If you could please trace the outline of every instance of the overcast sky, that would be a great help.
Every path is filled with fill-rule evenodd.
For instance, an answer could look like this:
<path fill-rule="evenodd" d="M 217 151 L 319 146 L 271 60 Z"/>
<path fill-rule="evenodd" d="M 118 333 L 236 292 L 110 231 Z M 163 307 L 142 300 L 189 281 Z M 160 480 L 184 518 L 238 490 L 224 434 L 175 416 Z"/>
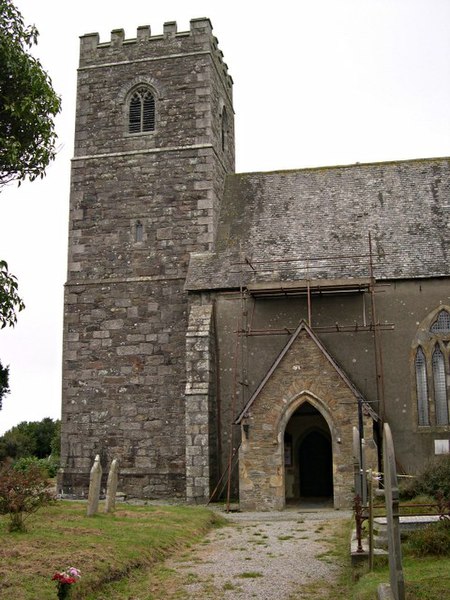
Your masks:
<path fill-rule="evenodd" d="M 0 413 L 0 434 L 20 422 L 60 417 L 63 293 L 66 271 L 70 161 L 73 149 L 76 74 L 80 34 L 97 31 L 102 41 L 109 41 L 111 29 L 124 28 L 127 38 L 135 37 L 138 25 L 151 25 L 153 35 L 162 33 L 163 22 L 177 20 L 179 31 L 188 30 L 190 18 L 209 16 L 234 82 L 237 170 L 243 172 L 441 156 L 450 156 L 450 0 L 296 0 L 260 1 L 168 0 L 161 2 L 130 0 L 124 3 L 107 0 L 80 0 L 71 3 L 58 0 L 16 0 L 27 23 L 35 23 L 41 34 L 36 52 L 62 98 L 63 110 L 57 121 L 59 152 L 45 179 L 20 186 L 12 185 L 0 192 L 0 255 L 19 278 L 20 291 L 27 305 L 14 329 L 0 330 L 0 361 L 10 367 L 10 392 Z"/>

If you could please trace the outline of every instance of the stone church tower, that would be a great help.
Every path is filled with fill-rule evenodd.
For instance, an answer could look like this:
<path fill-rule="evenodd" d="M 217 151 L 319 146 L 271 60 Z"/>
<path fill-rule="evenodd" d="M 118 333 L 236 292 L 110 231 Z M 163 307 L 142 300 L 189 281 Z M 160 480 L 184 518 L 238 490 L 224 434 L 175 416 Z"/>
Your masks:
<path fill-rule="evenodd" d="M 99 453 L 105 469 L 114 457 L 120 461 L 121 487 L 125 493 L 146 497 L 184 496 L 186 492 L 185 367 L 188 298 L 184 288 L 190 254 L 212 251 L 225 175 L 234 171 L 234 142 L 232 84 L 208 19 L 195 19 L 190 22 L 190 31 L 178 33 L 176 23 L 165 23 L 163 35 L 151 36 L 150 27 L 138 27 L 136 39 L 125 39 L 123 30 L 112 31 L 110 42 L 100 43 L 98 33 L 81 37 L 76 116 L 75 146 L 71 180 L 68 275 L 65 293 L 62 436 L 62 469 L 59 486 L 64 493 L 84 494 L 87 490 L 89 470 L 95 455 Z"/>

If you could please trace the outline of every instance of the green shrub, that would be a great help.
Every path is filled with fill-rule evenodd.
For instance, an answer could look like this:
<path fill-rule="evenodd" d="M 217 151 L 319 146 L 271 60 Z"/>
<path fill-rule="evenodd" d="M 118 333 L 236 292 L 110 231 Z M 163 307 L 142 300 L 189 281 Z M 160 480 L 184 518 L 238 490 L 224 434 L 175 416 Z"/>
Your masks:
<path fill-rule="evenodd" d="M 414 496 L 411 500 L 406 500 L 402 497 L 400 512 L 401 516 L 409 515 L 436 514 L 437 510 L 437 501 L 435 497 L 424 495 Z"/>
<path fill-rule="evenodd" d="M 450 520 L 444 519 L 436 523 L 430 524 L 426 528 L 415 531 L 410 534 L 406 543 L 407 548 L 411 554 L 418 557 L 431 556 L 450 556 Z"/>
<path fill-rule="evenodd" d="M 24 473 L 28 471 L 32 467 L 36 467 L 43 471 L 42 467 L 40 466 L 40 462 L 38 458 L 33 456 L 28 456 L 26 457 L 22 457 L 16 460 L 13 464 L 13 468 L 17 471 Z"/>
<path fill-rule="evenodd" d="M 440 490 L 446 498 L 450 498 L 450 455 L 445 455 L 434 458 L 419 475 L 413 480 L 406 484 L 402 491 L 402 497 L 411 498 L 422 494 L 434 497 L 435 498 Z"/>
<path fill-rule="evenodd" d="M 9 520 L 8 529 L 10 532 L 15 531 L 25 531 L 25 521 L 28 516 L 43 507 L 51 503 L 55 499 L 48 488 L 48 484 L 47 479 L 38 465 L 30 465 L 26 470 L 22 471 L 10 466 L 5 466 L 0 469 L 0 514 L 7 515 Z"/>
<path fill-rule="evenodd" d="M 45 477 L 49 477 L 52 478 L 56 476 L 59 466 L 58 461 L 51 457 L 39 459 L 33 455 L 28 457 L 23 457 L 14 462 L 14 469 L 21 472 L 26 472 L 31 467 L 36 467 L 40 469 Z"/>

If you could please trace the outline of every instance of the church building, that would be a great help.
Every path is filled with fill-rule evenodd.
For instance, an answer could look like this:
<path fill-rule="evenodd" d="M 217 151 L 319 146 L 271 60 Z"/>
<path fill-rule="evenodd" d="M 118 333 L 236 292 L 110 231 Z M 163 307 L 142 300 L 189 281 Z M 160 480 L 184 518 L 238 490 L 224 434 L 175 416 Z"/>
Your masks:
<path fill-rule="evenodd" d="M 241 509 L 275 510 L 305 498 L 327 498 L 337 508 L 350 506 L 354 492 L 355 430 L 373 467 L 380 464 L 380 433 L 384 421 L 391 426 L 399 470 L 413 475 L 434 455 L 450 452 L 450 158 L 439 158 L 258 173 L 235 173 L 233 84 L 208 18 L 191 20 L 189 32 L 178 32 L 176 22 L 165 23 L 163 35 L 151 35 L 150 26 L 138 27 L 136 38 L 126 40 L 123 30 L 114 30 L 106 43 L 95 33 L 81 37 L 74 157 L 72 161 L 68 271 L 65 289 L 61 469 L 58 486 L 63 494 L 87 495 L 90 468 L 98 453 L 105 473 L 114 457 L 120 464 L 119 489 L 132 498 L 181 498 L 200 503 L 224 493 L 239 500 Z"/>

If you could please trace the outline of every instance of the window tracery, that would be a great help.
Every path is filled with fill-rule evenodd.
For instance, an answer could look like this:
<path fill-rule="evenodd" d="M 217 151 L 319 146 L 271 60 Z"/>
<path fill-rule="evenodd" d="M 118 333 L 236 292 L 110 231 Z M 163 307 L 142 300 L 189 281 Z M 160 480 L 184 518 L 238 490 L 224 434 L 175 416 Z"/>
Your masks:
<path fill-rule="evenodd" d="M 155 96 L 147 86 L 141 86 L 134 90 L 129 99 L 128 126 L 128 133 L 143 133 L 155 131 Z"/>
<path fill-rule="evenodd" d="M 420 345 L 416 348 L 414 360 L 417 406 L 417 417 L 419 426 L 449 426 L 450 372 L 450 312 L 444 308 L 435 315 L 430 324 L 429 319 L 427 329 L 422 328 Z"/>

